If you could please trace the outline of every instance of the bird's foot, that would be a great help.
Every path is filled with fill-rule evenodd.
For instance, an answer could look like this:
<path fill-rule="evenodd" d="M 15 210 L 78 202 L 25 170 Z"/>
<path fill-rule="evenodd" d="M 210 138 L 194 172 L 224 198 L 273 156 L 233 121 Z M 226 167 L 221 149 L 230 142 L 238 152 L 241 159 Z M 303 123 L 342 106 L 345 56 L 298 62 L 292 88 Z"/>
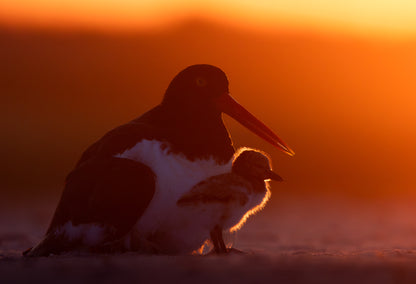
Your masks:
<path fill-rule="evenodd" d="M 227 248 L 227 252 L 225 253 L 230 254 L 235 254 L 244 255 L 248 254 L 247 252 L 234 248 Z"/>

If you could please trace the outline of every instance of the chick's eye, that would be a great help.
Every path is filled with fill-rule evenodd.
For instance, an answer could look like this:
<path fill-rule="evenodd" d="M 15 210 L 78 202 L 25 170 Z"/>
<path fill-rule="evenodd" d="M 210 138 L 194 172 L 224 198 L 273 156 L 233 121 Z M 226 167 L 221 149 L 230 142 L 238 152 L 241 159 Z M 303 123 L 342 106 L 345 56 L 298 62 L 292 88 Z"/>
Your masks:
<path fill-rule="evenodd" d="M 197 79 L 196 77 L 196 85 L 200 87 L 203 87 L 207 85 L 207 81 L 203 78 L 202 77 L 198 77 Z"/>

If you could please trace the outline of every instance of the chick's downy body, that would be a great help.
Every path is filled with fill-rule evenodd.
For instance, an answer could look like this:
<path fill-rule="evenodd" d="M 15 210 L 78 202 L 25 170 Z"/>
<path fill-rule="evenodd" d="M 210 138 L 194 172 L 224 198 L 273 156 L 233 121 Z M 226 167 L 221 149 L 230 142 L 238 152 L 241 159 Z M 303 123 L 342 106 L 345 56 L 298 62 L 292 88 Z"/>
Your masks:
<path fill-rule="evenodd" d="M 214 250 L 219 253 L 226 252 L 227 250 L 222 238 L 222 232 L 232 232 L 239 229 L 250 215 L 254 214 L 263 208 L 271 195 L 267 179 L 281 180 L 280 176 L 272 172 L 268 157 L 259 151 L 245 149 L 236 155 L 231 172 L 214 176 L 203 181 L 194 186 L 189 192 L 185 194 L 178 200 L 177 205 L 187 212 L 188 216 L 192 217 L 185 226 L 176 230 L 177 236 L 173 236 L 173 240 L 177 238 L 178 245 L 182 242 L 181 239 L 186 240 L 189 250 L 197 250 L 206 240 L 210 238 L 214 246 Z"/>

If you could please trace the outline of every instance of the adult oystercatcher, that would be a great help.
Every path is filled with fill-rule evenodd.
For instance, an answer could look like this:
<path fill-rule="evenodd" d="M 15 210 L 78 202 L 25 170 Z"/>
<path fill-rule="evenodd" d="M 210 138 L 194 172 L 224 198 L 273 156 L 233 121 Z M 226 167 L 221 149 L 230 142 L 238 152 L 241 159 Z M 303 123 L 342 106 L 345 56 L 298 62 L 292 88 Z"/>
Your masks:
<path fill-rule="evenodd" d="M 177 201 L 177 205 L 188 210 L 187 215 L 192 217 L 194 221 L 192 225 L 189 225 L 180 229 L 181 238 L 191 238 L 192 242 L 182 242 L 187 250 L 197 250 L 206 240 L 210 238 L 214 247 L 214 252 L 219 253 L 225 253 L 229 251 L 226 246 L 223 240 L 223 231 L 232 232 L 240 229 L 248 217 L 256 213 L 261 210 L 269 199 L 271 194 L 269 185 L 266 180 L 270 180 L 283 181 L 279 175 L 272 171 L 270 161 L 266 154 L 254 149 L 243 148 L 233 162 L 232 168 L 231 172 L 211 177 L 195 185 L 190 191 L 186 193 Z M 173 233 L 178 236 L 178 231 Z M 179 239 L 177 243 L 181 243 Z"/>
<path fill-rule="evenodd" d="M 188 67 L 176 75 L 168 87 L 161 103 L 135 120 L 111 130 L 84 152 L 74 169 L 67 177 L 64 190 L 44 239 L 37 246 L 24 252 L 28 256 L 43 256 L 76 250 L 99 251 L 108 244 L 120 240 L 126 250 L 134 248 L 132 235 L 162 237 L 164 232 L 174 229 L 182 216 L 176 216 L 176 201 L 194 185 L 210 176 L 217 175 L 231 170 L 229 161 L 234 153 L 232 142 L 222 120 L 222 113 L 228 114 L 256 134 L 289 155 L 294 155 L 293 151 L 267 127 L 241 106 L 230 96 L 227 77 L 221 69 L 210 65 L 201 64 Z"/>

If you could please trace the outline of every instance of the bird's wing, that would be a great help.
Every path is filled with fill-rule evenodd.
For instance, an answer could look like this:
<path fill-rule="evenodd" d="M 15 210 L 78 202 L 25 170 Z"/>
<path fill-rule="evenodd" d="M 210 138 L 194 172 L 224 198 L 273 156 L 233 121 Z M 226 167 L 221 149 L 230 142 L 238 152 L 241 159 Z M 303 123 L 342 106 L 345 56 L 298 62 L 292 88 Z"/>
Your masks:
<path fill-rule="evenodd" d="M 70 221 L 74 225 L 94 223 L 114 228 L 112 238 L 119 238 L 129 231 L 143 213 L 152 199 L 155 188 L 155 176 L 151 169 L 142 163 L 126 159 L 110 157 L 110 158 L 90 160 L 77 168 L 68 176 L 63 194 L 59 203 L 52 221 L 47 233 L 48 233 Z"/>
<path fill-rule="evenodd" d="M 196 205 L 200 203 L 218 203 L 239 202 L 242 206 L 246 204 L 248 200 L 247 192 L 247 188 L 252 186 L 242 178 L 237 175 L 231 174 L 223 174 L 209 178 L 199 183 L 192 188 L 191 191 L 183 195 L 176 203 L 180 206 Z"/>
<path fill-rule="evenodd" d="M 147 208 L 153 197 L 155 190 L 155 175 L 149 167 L 139 162 L 114 156 L 130 148 L 143 139 L 158 139 L 157 129 L 148 124 L 135 122 L 123 125 L 109 132 L 85 151 L 75 168 L 67 177 L 64 190 L 44 240 L 39 245 L 28 252 L 28 256 L 48 255 L 52 253 L 59 253 L 76 247 L 76 243 L 69 243 L 58 234 L 54 234 L 69 221 L 74 226 L 85 224 L 93 224 L 106 228 L 104 240 L 108 242 L 116 240 L 128 233 Z"/>
<path fill-rule="evenodd" d="M 143 139 L 147 139 L 149 140 L 156 139 L 161 140 L 161 133 L 167 130 L 161 130 L 150 124 L 138 122 L 133 122 L 122 125 L 108 132 L 100 139 L 89 147 L 82 155 L 77 164 L 75 169 L 84 163 L 92 159 L 107 157 L 112 157 L 117 154 L 121 153 L 125 150 L 133 147 L 137 143 Z"/>
<path fill-rule="evenodd" d="M 59 233 L 61 228 L 65 228 L 66 222 L 71 222 L 73 226 L 95 224 L 105 229 L 101 233 L 102 244 L 116 241 L 129 232 L 147 207 L 153 197 L 155 185 L 155 177 L 151 169 L 140 163 L 131 160 L 111 157 L 110 158 L 90 160 L 75 169 L 68 177 L 62 196 L 44 240 L 37 246 L 23 253 L 27 256 L 47 256 L 51 254 L 57 254 L 79 248 L 83 248 L 82 240 L 78 239 L 71 240 Z M 100 243 L 94 246 L 99 247 Z"/>
<path fill-rule="evenodd" d="M 109 225 L 115 227 L 115 236 L 119 237 L 128 232 L 142 214 L 149 204 L 155 191 L 155 175 L 149 167 L 137 161 L 114 157 L 114 155 L 134 146 L 138 142 L 144 138 L 148 138 L 151 127 L 143 124 L 126 124 L 111 131 L 89 148 L 82 156 L 74 170 L 67 176 L 64 190 L 53 219 L 47 233 L 71 220 L 74 225 L 89 223 L 95 223 Z"/>

